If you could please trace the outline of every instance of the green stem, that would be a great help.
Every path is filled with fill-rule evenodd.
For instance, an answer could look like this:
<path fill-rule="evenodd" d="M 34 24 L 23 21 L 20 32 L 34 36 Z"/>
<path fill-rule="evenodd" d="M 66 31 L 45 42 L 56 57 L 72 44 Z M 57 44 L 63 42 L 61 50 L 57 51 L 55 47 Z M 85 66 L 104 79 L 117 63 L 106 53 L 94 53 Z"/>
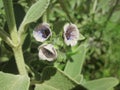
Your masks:
<path fill-rule="evenodd" d="M 23 48 L 19 47 L 17 48 L 13 48 L 14 55 L 16 60 L 16 65 L 17 63 L 18 70 L 21 75 L 27 75 L 27 72 L 26 72 L 24 59 L 22 49 Z"/>
<path fill-rule="evenodd" d="M 97 0 L 95 0 L 93 6 L 92 13 L 95 14 L 95 12 L 97 5 Z"/>
<path fill-rule="evenodd" d="M 8 25 L 10 35 L 12 40 L 15 45 L 15 47 L 12 47 L 12 49 L 14 53 L 15 59 L 18 69 L 19 73 L 22 75 L 27 75 L 27 71 L 26 73 L 24 58 L 23 59 L 22 45 L 20 43 L 20 38 L 19 38 L 16 26 L 15 18 L 13 9 L 13 5 L 12 0 L 3 0 L 5 10 L 7 23 Z"/>
<path fill-rule="evenodd" d="M 5 31 L 1 30 L 0 31 L 0 36 L 2 39 L 3 40 L 10 46 L 13 47 L 15 47 L 14 43 L 12 41 L 9 36 Z"/>
<path fill-rule="evenodd" d="M 47 24 L 47 13 L 48 12 L 44 13 L 42 20 L 43 18 L 43 22 L 46 22 Z"/>
<path fill-rule="evenodd" d="M 14 13 L 13 9 L 13 5 L 12 0 L 3 0 L 5 12 L 6 14 L 6 18 L 9 29 L 10 34 L 11 38 L 15 44 L 18 44 L 18 38 L 16 25 Z"/>

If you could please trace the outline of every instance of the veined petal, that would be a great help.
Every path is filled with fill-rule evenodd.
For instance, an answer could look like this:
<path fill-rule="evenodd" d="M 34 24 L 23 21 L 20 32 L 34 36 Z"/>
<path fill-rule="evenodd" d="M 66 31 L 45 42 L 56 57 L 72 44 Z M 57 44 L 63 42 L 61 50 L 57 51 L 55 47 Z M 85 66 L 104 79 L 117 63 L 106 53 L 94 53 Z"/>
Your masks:
<path fill-rule="evenodd" d="M 76 25 L 71 23 L 69 24 L 65 24 L 64 29 L 64 40 L 67 46 L 68 45 L 75 46 L 76 45 L 78 40 L 79 40 L 79 31 Z"/>
<path fill-rule="evenodd" d="M 57 58 L 57 54 L 56 50 L 52 44 L 46 44 L 48 45 L 43 45 L 39 46 L 38 50 L 39 48 L 39 54 L 38 54 L 40 59 L 44 60 L 51 61 L 55 60 Z"/>
<path fill-rule="evenodd" d="M 42 42 L 46 40 L 52 35 L 50 27 L 48 23 L 41 23 L 43 24 L 39 24 L 35 29 L 33 32 L 33 37 L 34 37 L 36 41 Z"/>

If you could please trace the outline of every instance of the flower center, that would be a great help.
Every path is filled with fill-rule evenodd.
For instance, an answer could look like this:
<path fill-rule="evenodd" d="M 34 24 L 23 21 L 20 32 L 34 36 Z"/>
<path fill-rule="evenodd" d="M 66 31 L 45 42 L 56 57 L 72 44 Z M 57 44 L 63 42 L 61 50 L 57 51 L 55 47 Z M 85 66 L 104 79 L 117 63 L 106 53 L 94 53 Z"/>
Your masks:
<path fill-rule="evenodd" d="M 54 58 L 55 56 L 55 54 L 54 54 L 45 48 L 41 48 L 42 51 L 44 55 L 48 58 Z M 53 50 L 54 50 L 54 49 L 53 48 Z"/>
<path fill-rule="evenodd" d="M 75 35 L 74 33 L 75 31 L 74 27 L 69 27 L 66 32 L 65 35 L 67 39 L 67 40 L 71 40 L 74 39 Z"/>
<path fill-rule="evenodd" d="M 41 34 L 42 32 L 42 37 L 45 38 L 47 38 L 50 33 L 49 29 L 47 28 L 45 29 L 40 30 Z"/>

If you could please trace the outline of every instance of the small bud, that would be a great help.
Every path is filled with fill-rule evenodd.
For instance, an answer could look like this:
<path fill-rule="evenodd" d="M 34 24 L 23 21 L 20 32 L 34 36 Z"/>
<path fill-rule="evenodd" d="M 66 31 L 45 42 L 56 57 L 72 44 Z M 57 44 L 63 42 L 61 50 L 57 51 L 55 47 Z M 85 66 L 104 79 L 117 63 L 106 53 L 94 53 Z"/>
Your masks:
<path fill-rule="evenodd" d="M 52 44 L 46 44 L 48 45 L 43 45 L 39 46 L 38 50 L 39 48 L 39 58 L 43 60 L 52 61 L 57 58 L 57 54 L 56 50 Z"/>
<path fill-rule="evenodd" d="M 37 41 L 42 42 L 46 40 L 52 35 L 50 27 L 48 23 L 41 23 L 43 24 L 39 24 L 35 29 L 33 32 L 33 36 L 36 40 Z"/>
<path fill-rule="evenodd" d="M 64 29 L 64 40 L 67 45 L 75 46 L 77 43 L 79 39 L 79 31 L 76 25 L 71 23 L 69 24 L 65 24 Z"/>

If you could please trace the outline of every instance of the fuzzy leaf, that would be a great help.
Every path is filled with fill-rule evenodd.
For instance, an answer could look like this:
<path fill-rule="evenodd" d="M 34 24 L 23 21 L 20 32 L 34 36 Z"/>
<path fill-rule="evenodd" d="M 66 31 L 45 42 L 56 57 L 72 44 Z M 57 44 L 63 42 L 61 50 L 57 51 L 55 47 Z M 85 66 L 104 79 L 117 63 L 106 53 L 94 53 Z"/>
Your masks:
<path fill-rule="evenodd" d="M 0 90 L 28 90 L 30 82 L 30 81 L 28 77 L 23 75 L 14 75 L 6 73 L 0 72 Z"/>
<path fill-rule="evenodd" d="M 69 59 L 65 68 L 64 72 L 73 78 L 74 78 L 79 75 L 80 75 L 82 69 L 83 63 L 85 59 L 86 49 L 86 45 L 80 45 L 78 48 L 78 52 L 75 54 L 71 56 L 72 60 L 73 61 L 70 60 Z"/>
<path fill-rule="evenodd" d="M 111 78 L 104 78 L 96 80 L 86 82 L 84 85 L 88 90 L 110 90 L 114 87 L 120 82 L 115 78 L 109 77 Z"/>
<path fill-rule="evenodd" d="M 24 33 L 26 29 L 25 28 L 26 25 L 32 22 L 34 22 L 40 18 L 47 8 L 49 4 L 50 0 L 39 0 L 34 4 L 32 5 L 26 14 L 20 26 L 19 31 L 20 35 Z"/>
<path fill-rule="evenodd" d="M 28 11 L 23 21 L 24 24 L 27 24 L 35 21 L 40 18 L 43 13 L 44 13 L 47 8 L 49 4 L 49 1 L 51 0 L 38 0 L 35 4 L 34 3 Z"/>
<path fill-rule="evenodd" d="M 42 77 L 42 79 L 43 83 L 41 84 L 36 84 L 36 86 L 35 90 L 86 90 L 84 87 L 78 84 L 67 76 L 61 71 L 56 69 L 57 68 L 51 67 L 46 67 L 43 72 Z"/>

